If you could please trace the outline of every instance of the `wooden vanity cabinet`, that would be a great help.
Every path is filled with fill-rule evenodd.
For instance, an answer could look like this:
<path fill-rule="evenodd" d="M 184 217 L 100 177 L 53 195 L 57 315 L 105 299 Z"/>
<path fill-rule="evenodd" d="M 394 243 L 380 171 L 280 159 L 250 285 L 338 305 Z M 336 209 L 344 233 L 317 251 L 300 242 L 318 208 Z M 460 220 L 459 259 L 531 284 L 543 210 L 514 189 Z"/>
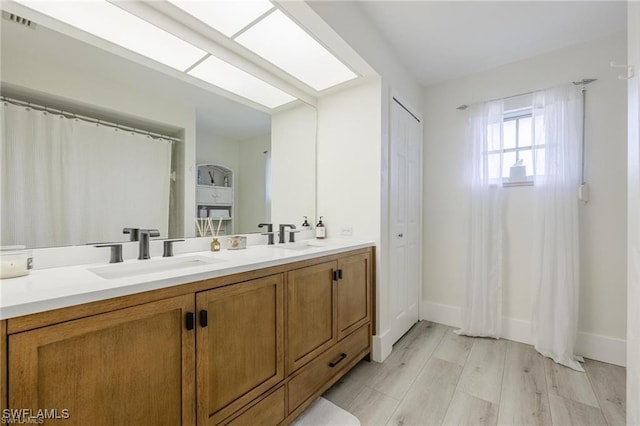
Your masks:
<path fill-rule="evenodd" d="M 196 294 L 197 315 L 200 323 L 197 329 L 197 365 L 198 425 L 215 425 L 280 382 L 284 379 L 284 317 L 283 282 L 282 273 Z"/>
<path fill-rule="evenodd" d="M 0 320 L 0 413 L 7 408 L 8 397 L 7 396 L 7 376 L 8 370 L 7 366 L 8 360 L 8 356 L 6 347 L 7 343 L 7 333 L 6 320 Z"/>
<path fill-rule="evenodd" d="M 68 410 L 69 419 L 47 420 L 44 424 L 57 423 L 68 425 L 161 425 L 194 424 L 195 418 L 193 373 L 195 366 L 194 342 L 195 331 L 186 328 L 186 314 L 194 309 L 194 297 L 186 295 L 158 301 L 10 335 L 8 339 L 8 407 L 14 409 L 31 409 L 35 414 L 39 409 L 56 410 L 59 416 L 64 416 L 63 410 Z"/>
<path fill-rule="evenodd" d="M 371 251 L 342 255 L 336 260 L 287 272 L 287 291 L 288 367 L 287 371 L 290 376 L 288 383 L 288 400 L 289 414 L 295 416 L 351 367 L 370 352 L 371 323 Z"/>
<path fill-rule="evenodd" d="M 290 374 L 336 343 L 336 319 L 337 312 L 335 308 L 336 290 L 336 284 L 333 273 L 337 271 L 337 262 L 333 261 L 294 270 L 287 273 L 287 336 L 288 340 L 287 373 Z"/>
<path fill-rule="evenodd" d="M 370 321 L 371 316 L 370 293 L 370 256 L 368 252 L 340 257 L 337 261 L 319 264 L 287 272 L 287 290 L 288 312 L 287 318 L 288 340 L 288 359 L 287 372 L 291 373 L 318 355 L 355 330 Z"/>
<path fill-rule="evenodd" d="M 87 425 L 276 425 L 289 423 L 318 396 L 370 352 L 371 342 L 372 249 L 368 248 L 149 292 L 46 312 L 0 322 L 0 358 L 6 361 L 8 375 L 0 383 L 0 408 L 67 411 L 69 419 L 45 420 L 44 424 Z"/>
<path fill-rule="evenodd" d="M 340 340 L 371 320 L 371 262 L 369 252 L 341 257 L 338 261 L 337 300 L 337 338 Z"/>

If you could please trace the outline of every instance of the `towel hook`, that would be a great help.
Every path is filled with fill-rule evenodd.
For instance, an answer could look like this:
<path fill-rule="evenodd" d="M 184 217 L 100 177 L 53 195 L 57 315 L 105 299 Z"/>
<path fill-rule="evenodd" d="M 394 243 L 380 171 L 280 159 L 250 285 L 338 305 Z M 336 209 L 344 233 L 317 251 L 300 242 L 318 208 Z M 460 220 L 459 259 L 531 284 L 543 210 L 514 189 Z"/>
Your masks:
<path fill-rule="evenodd" d="M 625 64 L 618 64 L 614 61 L 610 61 L 610 67 L 615 68 L 626 68 L 627 70 L 627 74 L 626 76 L 622 75 L 619 75 L 618 78 L 620 80 L 628 80 L 634 77 L 635 76 L 634 67 L 633 65 Z"/>

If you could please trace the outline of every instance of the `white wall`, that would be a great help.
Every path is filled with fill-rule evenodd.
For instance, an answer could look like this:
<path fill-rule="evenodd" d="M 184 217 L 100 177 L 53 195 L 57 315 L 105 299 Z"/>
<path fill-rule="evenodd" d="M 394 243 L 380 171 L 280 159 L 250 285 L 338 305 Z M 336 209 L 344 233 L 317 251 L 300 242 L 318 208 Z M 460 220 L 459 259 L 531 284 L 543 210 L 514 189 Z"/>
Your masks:
<path fill-rule="evenodd" d="M 271 212 L 267 205 L 266 194 L 266 158 L 270 149 L 270 135 L 264 135 L 239 142 L 240 169 L 236 183 L 238 190 L 238 208 L 237 233 L 258 232 L 258 223 L 269 223 L 271 219 Z"/>
<path fill-rule="evenodd" d="M 15 41 L 21 39 L 13 33 L 23 31 L 25 36 L 33 37 L 33 30 L 21 28 L 17 30 L 4 23 L 3 35 L 10 36 L 13 42 L 2 44 L 1 77 L 4 92 L 14 96 L 19 92 L 45 101 L 49 100 L 78 107 L 88 115 L 98 114 L 103 118 L 119 121 L 125 118 L 133 122 L 145 122 L 153 129 L 170 129 L 174 132 L 182 135 L 184 142 L 179 145 L 176 153 L 177 161 L 177 204 L 184 207 L 177 211 L 178 235 L 183 235 L 182 228 L 186 229 L 186 236 L 193 236 L 192 224 L 195 208 L 195 178 L 193 173 L 195 160 L 195 112 L 193 107 L 180 104 L 177 100 L 164 98 L 160 93 L 143 91 L 137 87 L 112 80 L 108 72 L 101 74 L 83 72 L 82 67 L 77 67 L 67 61 L 58 61 L 53 48 L 48 56 L 36 55 L 29 49 L 23 48 Z M 55 38 L 60 36 L 52 33 L 47 42 L 55 46 Z M 11 29 L 12 33 L 6 33 Z"/>
<path fill-rule="evenodd" d="M 640 2 L 628 2 L 628 59 L 626 63 L 635 65 L 635 77 L 629 81 L 628 86 L 628 247 L 627 257 L 628 261 L 627 322 L 627 425 L 640 425 L 640 310 L 637 305 L 640 297 L 640 124 L 640 66 Z"/>
<path fill-rule="evenodd" d="M 343 227 L 352 227 L 354 238 L 378 240 L 380 231 L 380 150 L 381 138 L 380 133 L 381 111 L 380 80 L 367 83 L 320 99 L 318 103 L 318 214 L 324 217 L 328 237 L 339 237 Z"/>
<path fill-rule="evenodd" d="M 617 80 L 617 71 L 608 67 L 611 60 L 624 61 L 626 41 L 624 33 L 511 64 L 425 89 L 424 94 L 424 224 L 424 250 L 423 317 L 431 318 L 439 312 L 455 312 L 444 308 L 462 306 L 467 237 L 464 229 L 467 222 L 468 200 L 463 174 L 464 137 L 467 113 L 455 109 L 460 105 L 527 92 L 586 78 L 598 78 L 597 82 L 588 86 L 586 109 L 587 116 L 586 179 L 590 186 L 591 200 L 580 208 L 581 232 L 581 277 L 579 330 L 585 334 L 607 336 L 608 342 L 620 349 L 626 334 L 626 197 L 625 86 Z M 506 263 L 504 293 L 504 316 L 523 321 L 516 324 L 525 325 L 531 318 L 534 293 L 530 270 L 530 244 L 535 230 L 531 229 L 532 187 L 506 188 Z M 617 354 L 616 360 L 624 363 L 624 355 Z"/>
<path fill-rule="evenodd" d="M 351 1 L 306 1 L 317 14 L 325 21 L 383 78 L 384 82 L 402 95 L 406 102 L 419 108 L 422 103 L 420 96 L 422 88 L 415 79 L 398 59 L 393 51 L 384 39 L 366 17 L 357 2 Z M 336 8 L 336 3 L 340 4 Z"/>
<path fill-rule="evenodd" d="M 278 224 L 294 224 L 298 229 L 303 222 L 303 216 L 307 216 L 310 222 L 315 221 L 316 203 L 316 139 L 317 113 L 316 109 L 306 104 L 301 104 L 277 113 L 272 116 L 271 136 L 271 192 L 272 196 L 271 213 L 271 218 L 274 228 Z"/>
<path fill-rule="evenodd" d="M 196 156 L 196 160 L 197 164 L 210 163 L 221 165 L 230 169 L 235 173 L 238 171 L 240 162 L 240 144 L 238 141 L 217 135 L 207 129 L 199 128 L 197 133 Z"/>
<path fill-rule="evenodd" d="M 382 118 L 381 81 L 376 79 L 318 100 L 318 169 L 317 176 L 318 198 L 317 213 L 323 216 L 326 224 L 328 237 L 341 237 L 342 227 L 352 228 L 353 238 L 371 240 L 379 247 L 381 228 L 381 122 Z M 378 279 L 376 286 L 376 319 L 377 335 L 389 329 L 388 285 L 386 281 Z M 376 265 L 379 277 L 380 251 L 376 251 L 377 258 Z M 378 362 L 383 360 L 376 356 L 374 348 L 374 356 Z"/>

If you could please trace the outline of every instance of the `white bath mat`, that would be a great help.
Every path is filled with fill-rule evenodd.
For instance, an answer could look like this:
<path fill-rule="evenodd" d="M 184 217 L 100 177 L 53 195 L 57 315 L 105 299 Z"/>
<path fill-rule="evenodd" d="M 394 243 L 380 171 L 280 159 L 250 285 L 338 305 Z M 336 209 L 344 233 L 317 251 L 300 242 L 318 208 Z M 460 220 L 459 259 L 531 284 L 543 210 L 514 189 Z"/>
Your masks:
<path fill-rule="evenodd" d="M 305 410 L 290 426 L 360 426 L 360 422 L 357 417 L 325 399 L 320 397 Z"/>

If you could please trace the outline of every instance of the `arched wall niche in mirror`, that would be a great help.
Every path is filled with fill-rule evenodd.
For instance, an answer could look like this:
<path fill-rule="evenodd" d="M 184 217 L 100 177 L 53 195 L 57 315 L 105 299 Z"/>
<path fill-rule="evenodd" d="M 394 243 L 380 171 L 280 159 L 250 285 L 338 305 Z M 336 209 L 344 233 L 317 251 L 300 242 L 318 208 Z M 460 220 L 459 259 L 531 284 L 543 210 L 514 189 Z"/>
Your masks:
<path fill-rule="evenodd" d="M 1 95 L 168 136 L 177 140 L 172 145 L 170 163 L 175 180 L 166 179 L 172 188 L 166 216 L 166 232 L 161 238 L 192 237 L 196 236 L 196 163 L 213 163 L 226 165 L 234 171 L 234 233 L 260 232 L 257 223 L 273 219 L 298 224 L 303 214 L 315 218 L 315 108 L 298 101 L 272 113 L 283 126 L 296 123 L 297 133 L 274 131 L 271 114 L 232 100 L 202 88 L 202 83 L 193 84 L 73 38 L 39 24 L 34 29 L 4 20 L 1 26 Z M 16 240 L 8 241 L 0 240 L 0 245 L 26 244 L 31 248 L 113 241 L 128 241 L 128 236 L 121 233 L 121 227 L 152 227 L 156 225 L 146 223 L 144 215 L 134 223 L 108 224 L 96 219 L 90 212 L 107 212 L 120 209 L 125 201 L 107 202 L 98 198 L 97 205 L 89 204 L 94 198 L 87 198 L 83 210 L 89 215 L 82 219 L 88 228 L 117 227 L 104 234 L 83 236 L 77 235 L 67 243 L 54 239 L 32 243 Z M 24 223 L 34 225 L 41 216 L 51 213 L 52 205 L 33 204 L 20 209 L 27 219 Z M 3 168 L 2 202 L 8 210 L 19 208 L 5 201 L 15 197 L 6 183 L 10 181 Z M 68 187 L 41 189 L 50 192 L 55 202 L 63 202 Z M 66 170 L 62 158 L 42 154 L 53 161 L 46 166 L 54 170 Z M 298 175 L 295 181 L 274 171 L 273 167 L 287 167 Z M 3 230 L 27 225 L 8 222 L 1 218 Z M 113 164 L 102 164 L 110 170 L 125 170 L 115 159 Z M 294 111 L 306 111 L 304 126 L 299 123 Z M 120 157 L 130 159 L 134 152 L 124 148 Z M 291 211 L 289 216 L 272 215 L 272 211 Z M 283 205 L 303 206 L 304 214 Z M 2 133 L 2 144 L 7 141 L 6 126 Z M 298 146 L 294 151 L 290 145 L 294 137 Z M 136 180 L 135 176 L 127 176 L 124 182 Z M 65 162 L 78 161 L 66 157 Z M 304 151 L 304 158 L 297 157 Z"/>

